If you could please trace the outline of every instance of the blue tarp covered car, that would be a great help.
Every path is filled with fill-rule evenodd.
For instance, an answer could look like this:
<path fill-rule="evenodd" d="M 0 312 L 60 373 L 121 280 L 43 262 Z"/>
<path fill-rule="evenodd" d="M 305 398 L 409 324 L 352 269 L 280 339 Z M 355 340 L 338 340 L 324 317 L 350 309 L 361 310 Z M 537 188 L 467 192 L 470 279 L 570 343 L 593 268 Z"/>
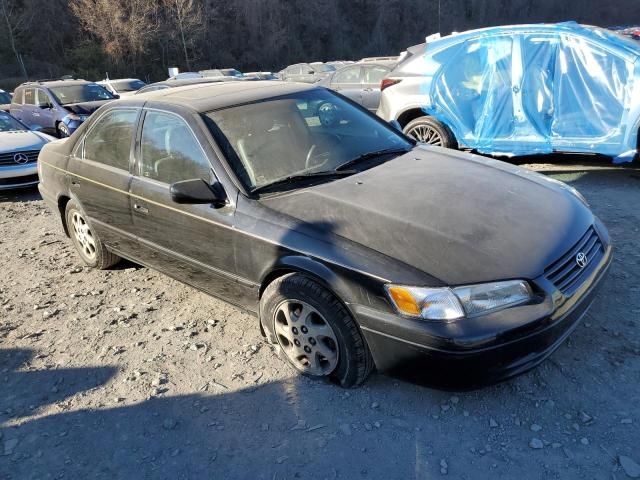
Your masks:
<path fill-rule="evenodd" d="M 482 153 L 511 156 L 557 152 L 575 152 L 596 153 L 614 157 L 615 161 L 631 161 L 637 154 L 640 120 L 640 43 L 604 29 L 567 23 L 494 27 L 447 36 L 410 49 L 409 55 L 384 81 L 379 115 L 387 120 L 398 120 L 407 134 L 430 143 L 471 148 Z"/>

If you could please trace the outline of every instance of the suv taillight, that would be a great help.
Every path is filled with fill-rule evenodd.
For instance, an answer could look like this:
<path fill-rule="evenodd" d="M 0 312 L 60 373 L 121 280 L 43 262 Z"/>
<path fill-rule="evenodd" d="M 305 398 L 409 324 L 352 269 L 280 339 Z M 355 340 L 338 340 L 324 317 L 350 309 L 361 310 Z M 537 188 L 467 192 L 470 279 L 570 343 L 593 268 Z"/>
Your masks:
<path fill-rule="evenodd" d="M 397 84 L 401 82 L 401 79 L 383 79 L 380 86 L 380 90 L 382 91 L 389 87 Z"/>

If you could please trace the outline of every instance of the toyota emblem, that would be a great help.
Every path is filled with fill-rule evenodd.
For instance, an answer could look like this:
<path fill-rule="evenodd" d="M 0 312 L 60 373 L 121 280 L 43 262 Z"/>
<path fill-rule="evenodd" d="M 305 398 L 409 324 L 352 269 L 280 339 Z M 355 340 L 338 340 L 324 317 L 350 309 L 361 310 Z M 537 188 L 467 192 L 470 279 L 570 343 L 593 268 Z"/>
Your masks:
<path fill-rule="evenodd" d="M 588 259 L 585 253 L 581 252 L 579 252 L 576 257 L 576 262 L 579 267 L 582 268 L 586 267 L 588 263 Z"/>
<path fill-rule="evenodd" d="M 15 163 L 20 164 L 24 164 L 28 163 L 29 159 L 27 155 L 23 153 L 16 153 L 13 157 Z"/>

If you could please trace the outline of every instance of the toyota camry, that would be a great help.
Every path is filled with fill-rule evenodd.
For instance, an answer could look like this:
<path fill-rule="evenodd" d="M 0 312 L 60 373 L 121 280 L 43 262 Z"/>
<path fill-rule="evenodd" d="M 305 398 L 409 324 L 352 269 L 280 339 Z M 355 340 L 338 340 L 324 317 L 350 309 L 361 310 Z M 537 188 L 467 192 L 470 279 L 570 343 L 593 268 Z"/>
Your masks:
<path fill-rule="evenodd" d="M 41 194 L 60 219 L 84 264 L 105 270 L 123 257 L 160 271 L 257 315 L 256 326 L 294 368 L 311 377 L 327 377 L 346 388 L 362 383 L 374 368 L 443 386 L 476 386 L 505 379 L 534 367 L 550 355 L 575 328 L 590 306 L 611 262 L 612 250 L 607 230 L 574 188 L 516 166 L 460 152 L 419 144 L 347 98 L 318 86 L 260 81 L 195 85 L 148 93 L 106 104 L 67 140 L 46 145 L 41 154 Z"/>

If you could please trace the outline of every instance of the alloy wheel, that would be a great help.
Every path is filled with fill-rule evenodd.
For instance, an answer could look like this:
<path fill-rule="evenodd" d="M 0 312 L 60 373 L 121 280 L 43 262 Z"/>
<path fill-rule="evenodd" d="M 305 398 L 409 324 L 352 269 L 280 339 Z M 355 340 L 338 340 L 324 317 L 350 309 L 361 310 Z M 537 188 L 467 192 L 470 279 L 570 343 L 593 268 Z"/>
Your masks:
<path fill-rule="evenodd" d="M 93 261 L 96 257 L 96 243 L 88 224 L 79 212 L 73 212 L 72 217 L 72 225 L 74 236 L 83 254 L 88 260 Z"/>
<path fill-rule="evenodd" d="M 436 146 L 442 146 L 443 142 L 442 138 L 439 132 L 432 127 L 428 125 L 416 125 L 407 132 L 407 134 L 415 139 L 420 142 Z"/>
<path fill-rule="evenodd" d="M 308 303 L 296 300 L 285 300 L 278 305 L 275 312 L 274 324 L 276 336 L 279 344 L 290 361 L 297 369 L 306 374 L 314 376 L 327 376 L 337 367 L 339 356 L 339 351 L 337 338 L 332 328 L 322 315 Z"/>

